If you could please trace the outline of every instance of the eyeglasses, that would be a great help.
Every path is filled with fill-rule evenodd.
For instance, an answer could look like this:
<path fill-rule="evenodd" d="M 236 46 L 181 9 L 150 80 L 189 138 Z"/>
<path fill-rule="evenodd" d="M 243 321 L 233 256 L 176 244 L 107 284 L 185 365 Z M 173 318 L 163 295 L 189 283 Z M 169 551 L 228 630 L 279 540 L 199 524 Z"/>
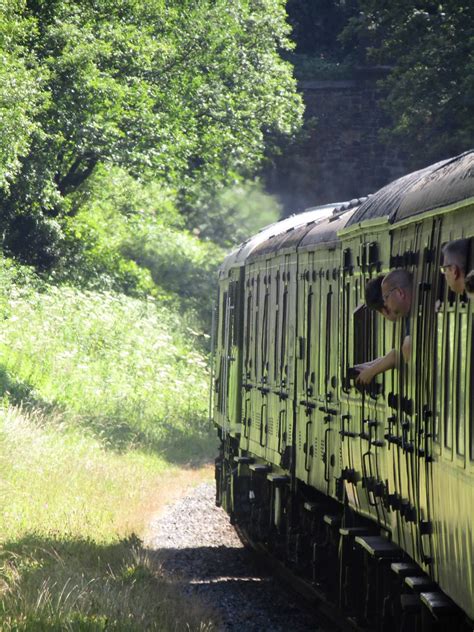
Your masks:
<path fill-rule="evenodd" d="M 447 270 L 448 269 L 454 266 L 456 264 L 445 264 L 447 265 L 442 265 L 440 266 L 440 270 L 441 274 L 445 274 Z"/>
<path fill-rule="evenodd" d="M 384 304 L 392 292 L 400 288 L 398 287 L 394 287 L 386 293 L 384 294 L 382 294 L 382 299 L 384 302 Z"/>

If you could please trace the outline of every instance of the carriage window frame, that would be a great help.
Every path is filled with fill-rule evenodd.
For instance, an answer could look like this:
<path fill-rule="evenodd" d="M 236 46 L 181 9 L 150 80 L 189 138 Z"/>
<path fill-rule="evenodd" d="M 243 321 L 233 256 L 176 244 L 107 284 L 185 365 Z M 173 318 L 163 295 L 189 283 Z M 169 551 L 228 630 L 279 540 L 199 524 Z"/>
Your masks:
<path fill-rule="evenodd" d="M 246 373 L 250 373 L 252 365 L 251 358 L 251 342 L 252 320 L 253 293 L 250 291 L 247 296 L 246 313 L 246 321 L 247 329 L 245 337 L 245 365 Z"/>
<path fill-rule="evenodd" d="M 313 298 L 314 294 L 312 286 L 310 284 L 309 289 L 307 296 L 306 307 L 306 341 L 305 364 L 305 381 L 308 386 L 310 381 L 311 369 L 311 350 L 313 331 L 313 321 L 312 317 L 313 307 Z"/>
<path fill-rule="evenodd" d="M 377 315 L 376 311 L 370 309 L 363 303 L 357 306 L 353 312 L 353 357 L 354 365 L 361 364 L 377 358 L 377 334 L 378 330 Z"/>
<path fill-rule="evenodd" d="M 456 398 L 455 405 L 455 422 L 456 454 L 464 459 L 466 454 L 466 390 L 467 368 L 467 341 L 468 329 L 467 314 L 465 310 L 460 310 L 457 315 L 456 323 L 457 329 L 456 360 L 456 375 L 455 394 Z"/>
<path fill-rule="evenodd" d="M 443 441 L 444 449 L 452 453 L 453 449 L 453 421 L 454 415 L 452 405 L 450 398 L 453 388 L 453 379 L 454 375 L 453 366 L 453 356 L 456 352 L 455 341 L 455 327 L 453 321 L 454 312 L 447 310 L 444 322 L 444 341 L 443 345 L 445 362 L 444 361 L 443 382 Z"/>
<path fill-rule="evenodd" d="M 273 361 L 273 380 L 276 382 L 279 376 L 279 363 L 278 361 L 280 349 L 282 342 L 280 339 L 280 322 L 281 318 L 280 307 L 280 274 L 278 270 L 275 277 L 276 282 L 275 287 L 276 294 L 275 301 L 275 315 L 274 338 Z"/>
<path fill-rule="evenodd" d="M 333 295 L 332 286 L 329 284 L 329 289 L 326 295 L 326 325 L 325 332 L 321 332 L 325 337 L 326 341 L 325 366 L 325 392 L 328 393 L 331 385 L 331 354 L 332 346 L 331 342 L 332 326 L 332 299 Z"/>
<path fill-rule="evenodd" d="M 261 377 L 263 378 L 266 374 L 267 370 L 268 342 L 268 330 L 269 308 L 269 304 L 270 294 L 267 286 L 265 290 L 262 319 L 262 331 L 260 349 L 261 355 L 260 359 L 260 363 Z"/>
<path fill-rule="evenodd" d="M 222 313 L 221 324 L 221 333 L 220 331 L 221 348 L 225 350 L 225 331 L 226 327 L 225 327 L 227 315 L 227 306 L 228 290 L 224 290 L 222 297 L 222 305 L 221 303 L 222 308 L 221 315 Z"/>
<path fill-rule="evenodd" d="M 341 364 L 340 368 L 341 372 L 341 378 L 342 390 L 348 393 L 349 385 L 346 380 L 350 363 L 350 326 L 351 304 L 351 284 L 344 273 L 343 282 L 342 302 L 343 320 L 342 351 L 341 356 Z"/>
<path fill-rule="evenodd" d="M 255 304 L 253 312 L 254 316 L 254 325 L 253 329 L 255 337 L 254 342 L 253 348 L 254 354 L 252 365 L 253 365 L 253 373 L 255 381 L 258 381 L 259 357 L 258 350 L 259 346 L 260 328 L 260 275 L 257 275 L 255 285 Z"/>
<path fill-rule="evenodd" d="M 470 343 L 470 356 L 471 360 L 469 368 L 470 377 L 469 378 L 469 393 L 467 414 L 467 418 L 469 421 L 469 451 L 470 461 L 474 463 L 474 368 L 473 364 L 474 352 L 474 318 L 471 310 L 470 319 L 470 334 L 471 338 Z"/>
<path fill-rule="evenodd" d="M 285 361 L 287 352 L 287 338 L 288 334 L 287 330 L 288 310 L 288 287 L 285 283 L 283 294 L 283 303 L 282 326 L 282 331 L 280 353 L 280 378 L 283 382 L 286 363 Z"/>
<path fill-rule="evenodd" d="M 444 356 L 443 352 L 444 332 L 444 311 L 441 307 L 435 314 L 435 341 L 434 345 L 435 351 L 434 356 L 434 376 L 435 376 L 433 400 L 435 404 L 434 408 L 432 434 L 434 443 L 440 444 L 441 438 L 441 431 L 443 420 L 443 392 Z"/>

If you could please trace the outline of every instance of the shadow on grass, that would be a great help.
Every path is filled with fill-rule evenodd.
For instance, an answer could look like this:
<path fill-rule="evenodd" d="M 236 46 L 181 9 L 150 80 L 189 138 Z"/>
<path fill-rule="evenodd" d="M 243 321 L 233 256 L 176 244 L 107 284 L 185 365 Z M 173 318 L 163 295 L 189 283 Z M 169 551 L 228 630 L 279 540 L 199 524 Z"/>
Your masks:
<path fill-rule="evenodd" d="M 125 419 L 101 415 L 99 410 L 96 415 L 80 416 L 68 413 L 64 406 L 56 402 L 51 402 L 40 398 L 34 386 L 11 376 L 5 368 L 0 365 L 0 394 L 7 395 L 12 405 L 21 407 L 26 412 L 44 415 L 46 421 L 52 423 L 56 420 L 84 430 L 94 436 L 105 449 L 120 453 L 132 450 L 139 450 L 160 455 L 172 464 L 197 468 L 212 461 L 217 451 L 217 441 L 215 431 L 210 428 L 207 420 L 197 419 L 181 427 L 174 426 L 168 422 L 157 420 L 154 429 L 138 429 Z"/>
<path fill-rule="evenodd" d="M 54 403 L 49 402 L 39 397 L 36 389 L 32 384 L 14 377 L 6 370 L 4 366 L 0 366 L 0 395 L 7 396 L 12 405 L 21 407 L 25 410 L 30 412 L 35 411 L 39 411 L 47 416 L 53 413 L 62 412 L 61 407 Z"/>
<path fill-rule="evenodd" d="M 159 566 L 143 548 L 139 539 L 134 536 L 112 544 L 98 544 L 90 540 L 40 537 L 33 534 L 14 542 L 5 542 L 0 551 L 0 578 L 2 585 L 2 607 L 0 611 L 0 628 L 3 632 L 72 630 L 91 631 L 112 630 L 134 632 L 144 630 L 214 630 L 209 623 L 209 615 L 194 604 L 184 604 L 184 599 L 173 586 L 161 576 Z"/>

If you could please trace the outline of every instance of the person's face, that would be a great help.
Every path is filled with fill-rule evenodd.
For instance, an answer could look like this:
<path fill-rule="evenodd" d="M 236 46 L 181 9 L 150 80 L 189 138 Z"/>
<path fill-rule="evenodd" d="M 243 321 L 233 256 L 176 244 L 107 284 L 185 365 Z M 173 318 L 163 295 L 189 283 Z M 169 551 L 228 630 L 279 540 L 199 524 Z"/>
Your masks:
<path fill-rule="evenodd" d="M 459 294 L 463 292 L 464 290 L 463 276 L 460 268 L 457 264 L 449 262 L 445 257 L 442 264 L 441 269 L 441 273 L 444 274 L 446 282 L 449 288 L 454 292 Z"/>
<path fill-rule="evenodd" d="M 379 312 L 383 317 L 391 322 L 395 322 L 396 318 L 390 311 L 388 307 L 384 306 L 378 310 Z"/>
<path fill-rule="evenodd" d="M 404 289 L 396 286 L 390 286 L 389 284 L 382 282 L 381 288 L 382 292 L 382 297 L 384 301 L 384 307 L 390 315 L 389 320 L 394 321 L 404 316 L 408 313 L 406 297 L 406 293 Z"/>

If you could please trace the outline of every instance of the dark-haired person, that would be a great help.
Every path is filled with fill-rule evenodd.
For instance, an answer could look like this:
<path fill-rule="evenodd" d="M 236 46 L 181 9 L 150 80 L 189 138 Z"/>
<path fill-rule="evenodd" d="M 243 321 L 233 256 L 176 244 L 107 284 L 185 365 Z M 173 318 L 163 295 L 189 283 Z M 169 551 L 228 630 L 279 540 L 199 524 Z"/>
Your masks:
<path fill-rule="evenodd" d="M 467 294 L 470 299 L 474 299 L 474 270 L 471 270 L 465 277 L 465 289 Z"/>
<path fill-rule="evenodd" d="M 366 287 L 366 301 L 367 299 L 367 287 L 369 296 L 368 307 L 375 309 L 392 322 L 405 317 L 405 334 L 400 353 L 400 351 L 393 349 L 384 356 L 363 364 L 353 367 L 360 372 L 355 381 L 362 384 L 368 384 L 380 373 L 400 366 L 400 356 L 408 363 L 411 353 L 411 338 L 409 326 L 409 318 L 412 302 L 412 278 L 410 273 L 406 270 L 400 268 L 389 272 L 385 277 L 373 279 L 372 285 Z M 380 296 L 377 297 L 377 285 L 380 290 Z"/>
<path fill-rule="evenodd" d="M 396 320 L 390 313 L 390 312 L 385 305 L 382 295 L 382 283 L 385 275 L 380 275 L 367 282 L 365 289 L 365 300 L 366 306 L 370 309 L 378 311 L 383 317 L 390 321 Z"/>
<path fill-rule="evenodd" d="M 445 275 L 446 282 L 450 289 L 457 294 L 463 294 L 465 291 L 465 282 L 469 243 L 469 239 L 456 239 L 445 244 L 442 250 L 443 256 L 443 263 L 441 266 L 441 272 Z"/>

